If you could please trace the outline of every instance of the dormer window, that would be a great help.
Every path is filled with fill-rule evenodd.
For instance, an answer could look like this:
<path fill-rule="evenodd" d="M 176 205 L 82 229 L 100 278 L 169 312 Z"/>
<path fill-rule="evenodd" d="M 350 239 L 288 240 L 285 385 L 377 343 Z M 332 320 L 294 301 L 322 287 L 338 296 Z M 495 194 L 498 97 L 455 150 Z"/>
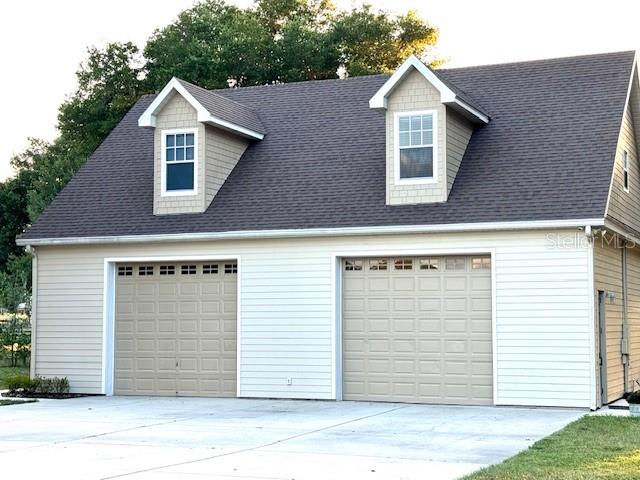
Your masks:
<path fill-rule="evenodd" d="M 437 181 L 436 143 L 435 133 L 436 117 L 436 111 L 430 111 L 403 113 L 396 113 L 395 118 L 396 144 L 395 161 L 395 175 L 397 183 L 433 183 Z"/>
<path fill-rule="evenodd" d="M 162 130 L 162 195 L 195 195 L 197 182 L 197 154 L 196 150 L 197 140 L 197 129 L 186 129 L 182 130 Z"/>

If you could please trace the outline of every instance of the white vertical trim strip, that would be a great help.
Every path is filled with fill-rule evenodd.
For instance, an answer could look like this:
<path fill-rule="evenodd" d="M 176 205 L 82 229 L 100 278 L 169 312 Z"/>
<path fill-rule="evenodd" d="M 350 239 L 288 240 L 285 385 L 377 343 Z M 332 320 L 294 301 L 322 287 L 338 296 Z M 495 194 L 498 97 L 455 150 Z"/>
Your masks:
<path fill-rule="evenodd" d="M 113 395 L 114 391 L 114 367 L 115 317 L 115 262 L 111 262 L 106 259 L 104 261 L 103 286 L 103 338 L 102 347 L 103 351 L 102 360 L 102 393 L 109 396 Z"/>
<path fill-rule="evenodd" d="M 492 319 L 492 354 L 493 394 L 493 405 L 499 405 L 500 403 L 498 395 L 498 362 L 497 339 L 497 275 L 496 252 L 496 248 L 491 248 L 489 251 L 491 259 L 491 297 Z"/>
<path fill-rule="evenodd" d="M 587 294 L 590 299 L 588 303 L 589 307 L 589 319 L 588 323 L 590 359 L 591 366 L 592 364 L 590 379 L 590 409 L 595 410 L 598 406 L 600 396 L 597 390 L 597 382 L 596 375 L 599 375 L 599 362 L 596 353 L 596 334 L 599 334 L 595 323 L 599 321 L 596 317 L 596 312 L 595 303 L 597 300 L 597 295 L 595 290 L 594 265 L 594 250 L 593 239 L 588 239 L 587 245 L 588 251 L 587 260 L 588 290 Z"/>
<path fill-rule="evenodd" d="M 38 288 L 38 265 L 37 252 L 32 249 L 32 291 L 31 314 L 31 344 L 30 367 L 30 374 L 31 378 L 35 377 L 36 373 L 37 340 L 37 310 L 38 296 L 37 292 Z"/>
<path fill-rule="evenodd" d="M 236 397 L 241 397 L 241 389 L 242 385 L 241 378 L 242 344 L 241 340 L 242 336 L 241 307 L 241 298 L 242 273 L 241 258 L 238 254 L 235 258 L 237 265 L 236 290 L 236 366 L 236 376 L 237 380 Z"/>

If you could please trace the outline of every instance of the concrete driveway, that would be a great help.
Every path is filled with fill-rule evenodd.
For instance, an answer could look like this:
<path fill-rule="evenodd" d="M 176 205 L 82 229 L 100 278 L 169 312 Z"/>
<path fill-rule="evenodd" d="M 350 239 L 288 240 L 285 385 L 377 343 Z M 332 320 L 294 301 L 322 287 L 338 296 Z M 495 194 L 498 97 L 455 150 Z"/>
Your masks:
<path fill-rule="evenodd" d="M 376 403 L 222 399 L 123 397 L 88 397 L 69 400 L 45 400 L 35 404 L 0 407 L 0 470 L 7 478 L 96 479 L 124 478 L 133 480 L 198 479 L 210 478 L 247 479 L 453 479 L 487 465 L 503 460 L 586 413 L 578 410 L 435 406 Z"/>

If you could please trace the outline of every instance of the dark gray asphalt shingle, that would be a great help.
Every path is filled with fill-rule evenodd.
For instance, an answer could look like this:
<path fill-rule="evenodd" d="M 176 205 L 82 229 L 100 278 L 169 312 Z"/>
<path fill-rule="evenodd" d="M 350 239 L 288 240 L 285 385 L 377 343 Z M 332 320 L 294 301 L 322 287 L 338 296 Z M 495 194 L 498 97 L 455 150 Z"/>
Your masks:
<path fill-rule="evenodd" d="M 26 234 L 26 238 L 133 235 L 273 229 L 431 224 L 561 219 L 603 217 L 633 58 L 633 52 L 618 53 L 437 71 L 439 75 L 469 94 L 489 110 L 493 121 L 474 132 L 447 203 L 404 206 L 385 206 L 385 153 L 384 114 L 368 109 L 368 100 L 387 79 L 385 75 L 216 91 L 218 95 L 254 108 L 268 132 L 263 141 L 252 144 L 204 214 L 154 216 L 152 212 L 153 182 L 153 131 L 137 127 L 137 119 L 153 98 L 144 96 L 104 142 L 89 161 Z"/>
<path fill-rule="evenodd" d="M 265 135 L 266 131 L 256 111 L 248 106 L 232 100 L 216 93 L 192 84 L 183 80 L 177 79 L 194 98 L 211 114 L 223 120 Z"/>

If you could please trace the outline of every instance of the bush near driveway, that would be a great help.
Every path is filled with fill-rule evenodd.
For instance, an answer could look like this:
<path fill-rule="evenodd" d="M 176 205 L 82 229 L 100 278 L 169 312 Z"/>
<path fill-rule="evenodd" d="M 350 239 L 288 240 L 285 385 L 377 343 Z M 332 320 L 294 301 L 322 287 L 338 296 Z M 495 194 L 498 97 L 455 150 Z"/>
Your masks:
<path fill-rule="evenodd" d="M 640 480 L 640 417 L 586 416 L 581 419 L 568 425 L 563 429 L 537 442 L 527 450 L 501 463 L 468 476 L 463 480 Z"/>
<path fill-rule="evenodd" d="M 7 383 L 7 379 L 20 375 L 24 375 L 29 376 L 29 367 L 0 367 L 0 390 L 6 389 L 8 388 Z"/>

